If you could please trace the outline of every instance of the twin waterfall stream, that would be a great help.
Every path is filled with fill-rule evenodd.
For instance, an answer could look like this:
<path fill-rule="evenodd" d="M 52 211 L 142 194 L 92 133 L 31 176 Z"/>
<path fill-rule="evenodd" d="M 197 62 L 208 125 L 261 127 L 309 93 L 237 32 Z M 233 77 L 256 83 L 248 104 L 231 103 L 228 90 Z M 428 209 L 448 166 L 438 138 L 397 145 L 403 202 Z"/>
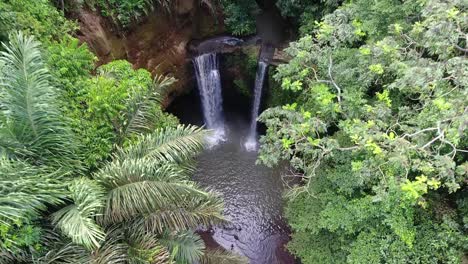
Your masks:
<path fill-rule="evenodd" d="M 196 77 L 202 104 L 203 115 L 206 128 L 214 132 L 207 139 L 209 145 L 214 146 L 221 142 L 226 141 L 226 127 L 223 115 L 223 109 L 221 80 L 217 53 L 208 53 L 197 56 L 193 61 L 195 68 Z M 266 62 L 259 60 L 256 76 L 254 91 L 254 98 L 251 113 L 251 123 L 246 141 L 245 140 L 244 146 L 247 151 L 255 151 L 257 148 L 257 120 L 259 112 L 263 88 L 268 66 Z"/>

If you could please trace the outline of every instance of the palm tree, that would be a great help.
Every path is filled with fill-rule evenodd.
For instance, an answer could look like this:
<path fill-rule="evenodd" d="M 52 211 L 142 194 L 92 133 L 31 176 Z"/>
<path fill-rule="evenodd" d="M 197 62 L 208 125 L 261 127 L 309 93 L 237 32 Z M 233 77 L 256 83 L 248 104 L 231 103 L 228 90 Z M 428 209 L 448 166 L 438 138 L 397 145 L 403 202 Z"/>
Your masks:
<path fill-rule="evenodd" d="M 22 260 L 27 261 L 30 252 L 21 250 L 18 240 L 28 238 L 23 235 L 31 231 L 37 231 L 37 223 L 43 214 L 49 207 L 62 205 L 67 194 L 65 182 L 73 169 L 79 169 L 79 164 L 74 155 L 75 146 L 73 136 L 63 120 L 56 104 L 55 90 L 49 83 L 50 76 L 47 72 L 39 51 L 39 43 L 21 33 L 10 35 L 10 41 L 9 45 L 3 44 L 5 51 L 0 53 L 0 206 L 0 226 L 2 230 L 2 239 L 0 243 L 0 261 L 11 259 L 13 263 L 18 263 Z"/>
<path fill-rule="evenodd" d="M 148 134 L 138 136 L 134 144 L 127 147 L 118 146 L 111 160 L 89 177 L 70 178 L 77 166 L 76 144 L 66 122 L 61 117 L 54 89 L 48 82 L 50 77 L 40 56 L 39 45 L 33 38 L 20 33 L 11 36 L 10 44 L 4 46 L 7 51 L 0 54 L 0 153 L 0 184 L 11 187 L 0 190 L 0 224 L 9 225 L 19 219 L 37 219 L 47 224 L 47 218 L 39 218 L 51 208 L 58 208 L 50 217 L 52 226 L 43 223 L 41 243 L 48 249 L 45 253 L 34 249 L 22 250 L 18 248 L 13 251 L 0 245 L 0 261 L 15 263 L 142 263 L 207 263 L 214 258 L 218 264 L 220 259 L 243 262 L 230 254 L 208 250 L 199 236 L 193 231 L 197 228 L 223 222 L 222 211 L 223 205 L 219 195 L 201 188 L 189 179 L 194 157 L 202 149 L 206 131 L 193 126 L 182 126 L 160 129 Z M 127 126 L 121 137 L 149 130 L 146 112 L 154 99 L 147 94 L 129 110 Z"/>
<path fill-rule="evenodd" d="M 54 214 L 54 223 L 74 242 L 90 249 L 100 249 L 106 239 L 105 230 L 120 230 L 116 232 L 133 234 L 126 239 L 125 244 L 137 244 L 138 238 L 149 236 L 153 239 L 153 250 L 159 254 L 161 251 L 156 249 L 164 248 L 171 253 L 171 258 L 180 263 L 197 263 L 205 253 L 205 246 L 200 237 L 192 231 L 200 226 L 207 226 L 223 222 L 222 211 L 223 206 L 221 198 L 212 192 L 204 191 L 188 178 L 192 169 L 190 165 L 195 154 L 203 148 L 203 142 L 206 132 L 193 126 L 179 126 L 175 128 L 166 128 L 141 137 L 136 144 L 124 149 L 120 148 L 114 155 L 114 159 L 93 175 L 93 181 L 80 179 L 71 185 L 73 203 Z M 148 248 L 144 252 L 152 252 Z M 102 208 L 99 212 L 95 208 Z"/>
<path fill-rule="evenodd" d="M 57 172 L 52 172 L 46 167 L 33 166 L 23 161 L 8 159 L 0 156 L 0 225 L 7 229 L 12 228 L 16 225 L 26 222 L 30 219 L 36 219 L 46 210 L 48 205 L 61 205 L 67 194 L 66 185 L 63 183 L 64 175 Z M 8 241 L 8 237 L 2 244 L 8 243 L 15 247 L 15 241 Z"/>
<path fill-rule="evenodd" d="M 74 168 L 78 166 L 75 154 L 77 144 L 59 109 L 56 96 L 58 93 L 50 83 L 50 76 L 42 59 L 39 48 L 40 44 L 31 37 L 26 37 L 20 32 L 11 36 L 9 45 L 3 44 L 5 51 L 0 53 L 0 118 L 1 122 L 0 129 L 0 152 L 11 158 L 18 158 L 37 165 L 45 165 L 57 168 Z"/>

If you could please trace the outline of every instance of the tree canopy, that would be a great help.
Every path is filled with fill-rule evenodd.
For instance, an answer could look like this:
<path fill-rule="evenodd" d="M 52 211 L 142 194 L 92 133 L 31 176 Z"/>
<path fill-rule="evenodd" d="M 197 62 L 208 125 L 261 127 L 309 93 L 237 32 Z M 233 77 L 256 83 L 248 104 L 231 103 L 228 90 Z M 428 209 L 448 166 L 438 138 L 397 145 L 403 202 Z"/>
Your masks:
<path fill-rule="evenodd" d="M 467 155 L 467 83 L 466 36 L 468 27 L 466 5 L 463 1 L 400 1 L 384 0 L 374 1 L 361 0 L 345 3 L 319 21 L 311 29 L 304 23 L 301 39 L 290 44 L 286 51 L 291 58 L 288 63 L 279 66 L 274 77 L 286 94 L 292 92 L 296 95 L 287 105 L 269 109 L 259 117 L 268 127 L 266 135 L 262 139 L 259 162 L 271 166 L 286 158 L 296 170 L 292 177 L 301 177 L 302 183 L 290 191 L 286 215 L 293 230 L 293 238 L 288 248 L 300 257 L 303 263 L 460 263 L 467 249 Z"/>

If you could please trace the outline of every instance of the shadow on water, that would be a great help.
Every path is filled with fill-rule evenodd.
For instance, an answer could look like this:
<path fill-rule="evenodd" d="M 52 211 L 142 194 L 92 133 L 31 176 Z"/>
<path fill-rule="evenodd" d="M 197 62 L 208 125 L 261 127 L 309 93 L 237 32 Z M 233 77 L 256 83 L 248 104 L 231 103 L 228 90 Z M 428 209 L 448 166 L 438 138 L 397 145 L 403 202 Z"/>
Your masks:
<path fill-rule="evenodd" d="M 224 199 L 225 207 L 224 213 L 230 223 L 220 226 L 213 227 L 209 232 L 203 233 L 204 239 L 212 246 L 217 244 L 228 250 L 234 251 L 248 257 L 251 264 L 289 264 L 295 263 L 294 259 L 288 254 L 284 248 L 289 239 L 289 230 L 282 216 L 284 202 L 282 201 L 283 183 L 281 177 L 282 169 L 272 169 L 259 165 L 255 165 L 258 153 L 245 151 L 243 145 L 249 130 L 250 100 L 237 94 L 234 89 L 229 89 L 229 82 L 223 85 L 223 96 L 227 128 L 227 141 L 204 152 L 198 157 L 197 170 L 192 178 L 203 186 L 221 193 Z M 203 121 L 198 91 L 195 87 L 190 94 L 179 98 L 172 104 L 168 111 L 178 116 L 182 123 L 202 125 Z"/>
<path fill-rule="evenodd" d="M 283 202 L 281 198 L 283 187 L 279 169 L 275 170 L 255 164 L 257 156 L 255 152 L 245 152 L 240 139 L 242 135 L 235 127 L 229 127 L 229 141 L 201 154 L 198 160 L 197 171 L 193 178 L 203 186 L 216 190 L 222 194 L 225 202 L 225 209 L 224 214 L 231 223 L 212 228 L 212 236 L 215 241 L 226 249 L 240 253 L 248 257 L 253 264 L 293 263 L 292 259 L 283 249 L 284 245 L 288 240 L 289 231 L 282 216 Z M 243 127 L 247 131 L 249 126 L 245 123 Z"/>

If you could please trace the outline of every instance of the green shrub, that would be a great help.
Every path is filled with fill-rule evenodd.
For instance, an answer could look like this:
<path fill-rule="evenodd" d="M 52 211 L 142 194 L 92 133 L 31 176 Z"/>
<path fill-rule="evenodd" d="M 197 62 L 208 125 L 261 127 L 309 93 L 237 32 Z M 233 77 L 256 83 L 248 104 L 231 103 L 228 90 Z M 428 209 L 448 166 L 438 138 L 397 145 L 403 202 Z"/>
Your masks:
<path fill-rule="evenodd" d="M 28 34 L 36 36 L 37 39 L 47 42 L 51 40 L 59 40 L 62 36 L 75 30 L 77 27 L 75 23 L 64 18 L 60 12 L 52 6 L 48 0 L 7 0 L 0 2 L 0 41 L 3 42 L 8 39 L 8 33 L 11 32 L 20 30 Z"/>
<path fill-rule="evenodd" d="M 235 53 L 226 57 L 226 67 L 232 70 L 236 74 L 235 78 L 233 82 L 234 86 L 242 96 L 251 97 L 252 95 L 253 86 L 255 81 L 257 68 L 258 49 L 254 48 L 252 49 L 242 51 L 244 52 Z"/>
<path fill-rule="evenodd" d="M 76 113 L 82 116 L 75 116 L 75 120 L 79 121 L 76 128 L 84 142 L 85 156 L 90 166 L 96 166 L 108 157 L 115 145 L 122 145 L 144 131 L 150 132 L 158 128 L 175 126 L 178 122 L 173 116 L 162 112 L 159 100 L 159 94 L 164 88 L 173 83 L 172 79 L 161 78 L 154 81 L 148 71 L 143 69 L 134 70 L 129 62 L 122 60 L 118 60 L 99 67 L 97 76 L 87 80 L 83 85 L 84 89 L 80 93 L 79 101 L 82 106 L 82 110 Z M 145 126 L 141 126 L 137 122 L 145 122 Z"/>
<path fill-rule="evenodd" d="M 98 9 L 103 16 L 108 17 L 118 26 L 125 29 L 138 22 L 145 18 L 149 13 L 153 11 L 156 6 L 165 9 L 169 11 L 172 8 L 173 4 L 171 1 L 167 0 L 84 0 L 87 6 L 93 9 Z"/>

